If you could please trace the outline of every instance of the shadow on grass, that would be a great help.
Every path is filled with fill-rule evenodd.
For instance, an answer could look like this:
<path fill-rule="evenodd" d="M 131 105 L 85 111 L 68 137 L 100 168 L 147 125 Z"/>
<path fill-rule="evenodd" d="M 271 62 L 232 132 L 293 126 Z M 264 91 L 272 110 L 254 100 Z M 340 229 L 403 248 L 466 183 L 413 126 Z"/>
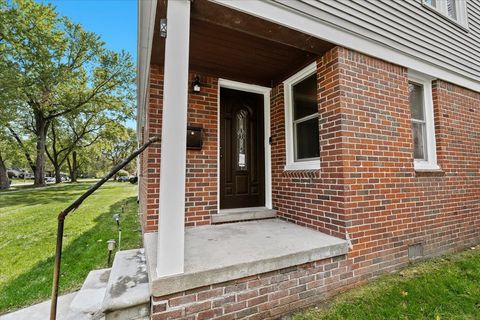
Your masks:
<path fill-rule="evenodd" d="M 36 188 L 0 193 L 0 209 L 3 208 L 20 204 L 25 206 L 51 204 L 56 202 L 61 203 L 72 201 L 85 192 L 93 183 L 79 183 L 77 184 L 72 184 L 56 186 Z M 103 185 L 102 190 L 113 188 L 115 185 Z"/>
<path fill-rule="evenodd" d="M 112 217 L 113 213 L 119 213 L 123 204 L 127 203 L 127 209 L 122 217 L 122 250 L 139 247 L 141 243 L 140 227 L 138 223 L 136 197 L 132 196 L 117 202 L 110 206 L 108 212 L 102 214 L 95 219 L 96 226 L 81 234 L 67 246 L 63 248 L 60 284 L 60 290 L 62 294 L 81 287 L 81 285 L 90 271 L 94 269 L 107 268 L 107 246 L 106 241 L 110 239 L 117 239 L 118 233 L 116 224 Z M 40 262 L 28 271 L 7 283 L 0 291 L 0 314 L 27 305 L 49 298 L 51 290 L 54 255 L 52 251 L 52 256 Z M 69 229 L 69 220 L 67 216 L 65 230 Z"/>

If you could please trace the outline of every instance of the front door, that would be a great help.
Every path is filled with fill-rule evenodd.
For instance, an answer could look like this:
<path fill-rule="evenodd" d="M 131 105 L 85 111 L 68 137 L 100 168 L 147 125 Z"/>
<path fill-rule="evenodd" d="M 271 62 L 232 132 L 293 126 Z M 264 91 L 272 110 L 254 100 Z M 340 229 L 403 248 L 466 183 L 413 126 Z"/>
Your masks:
<path fill-rule="evenodd" d="M 264 104 L 263 95 L 229 89 L 221 88 L 220 95 L 220 209 L 265 206 L 264 160 Z"/>

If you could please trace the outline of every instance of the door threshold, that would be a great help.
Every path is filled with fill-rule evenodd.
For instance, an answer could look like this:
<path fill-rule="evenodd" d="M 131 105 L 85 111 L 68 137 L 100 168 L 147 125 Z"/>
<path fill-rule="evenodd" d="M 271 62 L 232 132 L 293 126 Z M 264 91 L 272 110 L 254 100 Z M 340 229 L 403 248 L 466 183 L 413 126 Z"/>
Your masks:
<path fill-rule="evenodd" d="M 247 208 L 224 209 L 219 210 L 218 214 L 212 215 L 212 222 L 213 224 L 233 222 L 241 221 L 256 220 L 265 219 L 276 218 L 276 210 L 265 207 L 245 207 Z"/>

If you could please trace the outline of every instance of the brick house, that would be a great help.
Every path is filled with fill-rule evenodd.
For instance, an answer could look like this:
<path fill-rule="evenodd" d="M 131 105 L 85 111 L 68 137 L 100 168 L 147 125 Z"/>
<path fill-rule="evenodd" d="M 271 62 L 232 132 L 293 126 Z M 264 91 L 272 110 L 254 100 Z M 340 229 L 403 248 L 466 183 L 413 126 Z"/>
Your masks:
<path fill-rule="evenodd" d="M 458 250 L 480 242 L 480 5 L 479 1 L 431 0 L 394 1 L 262 0 L 156 0 L 139 2 L 138 87 L 138 143 L 161 133 L 163 141 L 150 147 L 139 159 L 139 199 L 150 290 L 152 319 L 235 319 L 239 318 L 272 319 L 320 301 L 386 272 L 397 270 L 413 260 Z"/>

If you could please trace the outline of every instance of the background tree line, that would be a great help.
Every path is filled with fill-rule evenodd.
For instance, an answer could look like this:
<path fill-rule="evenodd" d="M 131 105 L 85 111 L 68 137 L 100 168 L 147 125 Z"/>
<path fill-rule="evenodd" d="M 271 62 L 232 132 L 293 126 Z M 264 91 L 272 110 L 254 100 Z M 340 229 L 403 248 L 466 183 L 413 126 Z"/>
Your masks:
<path fill-rule="evenodd" d="M 87 31 L 80 25 L 57 13 L 52 5 L 36 2 L 32 0 L 0 0 L 0 188 L 8 188 L 7 167 L 29 168 L 34 176 L 34 186 L 45 185 L 46 170 L 54 171 L 57 184 L 61 181 L 61 172 L 68 172 L 71 180 L 75 182 L 80 173 L 91 176 L 101 175 L 136 146 L 135 132 L 123 124 L 134 117 L 135 103 L 135 67 L 131 55 L 123 51 L 115 52 L 106 48 L 105 44 L 97 34 Z"/>

